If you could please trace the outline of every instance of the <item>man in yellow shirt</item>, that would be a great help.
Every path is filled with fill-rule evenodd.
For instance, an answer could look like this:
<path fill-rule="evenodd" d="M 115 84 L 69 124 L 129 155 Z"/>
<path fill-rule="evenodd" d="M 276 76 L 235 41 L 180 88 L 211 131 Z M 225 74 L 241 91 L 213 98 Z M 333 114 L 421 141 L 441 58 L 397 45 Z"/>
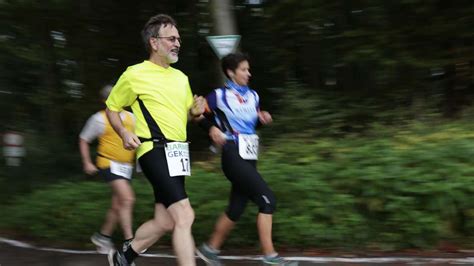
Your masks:
<path fill-rule="evenodd" d="M 135 199 L 134 193 L 130 183 L 132 176 L 133 164 L 135 157 L 135 152 L 123 148 L 121 139 L 113 129 L 106 116 L 105 109 L 96 113 L 89 118 L 81 132 L 79 138 L 79 147 L 82 159 L 83 167 L 84 172 L 89 175 L 93 175 L 97 173 L 109 184 L 112 190 L 112 195 L 111 206 L 107 212 L 105 220 L 100 230 L 91 236 L 91 241 L 97 246 L 97 250 L 101 253 L 108 253 L 114 247 L 111 236 L 117 223 L 120 224 L 126 244 L 133 238 L 132 223 L 132 212 Z M 130 130 L 134 130 L 135 119 L 132 113 L 124 111 L 119 114 L 125 127 Z M 95 164 L 91 160 L 89 145 L 94 139 L 98 139 L 97 156 Z M 112 89 L 112 85 L 107 85 L 101 89 L 101 96 L 105 102 Z"/>
<path fill-rule="evenodd" d="M 205 101 L 203 97 L 193 97 L 187 76 L 170 65 L 178 61 L 178 56 L 181 45 L 181 41 L 175 20 L 168 15 L 160 14 L 149 19 L 142 30 L 142 37 L 149 54 L 149 59 L 141 63 L 129 67 L 122 75 L 112 91 L 107 101 L 107 115 L 115 131 L 121 136 L 124 148 L 131 150 L 137 149 L 137 157 L 143 172 L 153 187 L 155 199 L 154 218 L 144 223 L 137 229 L 134 239 L 125 251 L 118 251 L 109 253 L 109 265 L 130 265 L 139 253 L 151 246 L 166 232 L 173 231 L 172 241 L 179 265 L 192 266 L 196 264 L 194 254 L 195 246 L 191 231 L 191 227 L 194 220 L 194 213 L 185 190 L 184 184 L 186 175 L 190 175 L 190 163 L 186 129 L 187 121 L 201 116 L 205 107 Z M 123 124 L 118 113 L 126 106 L 131 106 L 137 120 L 135 132 L 128 130 Z"/>

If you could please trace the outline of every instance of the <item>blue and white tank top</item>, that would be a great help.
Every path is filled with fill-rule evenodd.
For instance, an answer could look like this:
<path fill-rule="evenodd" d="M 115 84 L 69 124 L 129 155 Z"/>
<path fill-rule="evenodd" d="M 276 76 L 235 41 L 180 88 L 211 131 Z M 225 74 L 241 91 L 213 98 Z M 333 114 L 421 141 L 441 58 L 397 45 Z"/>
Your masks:
<path fill-rule="evenodd" d="M 228 140 L 238 140 L 238 134 L 255 134 L 255 129 L 258 121 L 259 103 L 259 97 L 256 91 L 252 90 L 247 86 L 241 86 L 231 81 L 227 81 L 224 87 L 216 89 L 213 91 L 206 97 L 209 107 L 214 114 L 215 121 L 219 127 L 226 135 Z"/>

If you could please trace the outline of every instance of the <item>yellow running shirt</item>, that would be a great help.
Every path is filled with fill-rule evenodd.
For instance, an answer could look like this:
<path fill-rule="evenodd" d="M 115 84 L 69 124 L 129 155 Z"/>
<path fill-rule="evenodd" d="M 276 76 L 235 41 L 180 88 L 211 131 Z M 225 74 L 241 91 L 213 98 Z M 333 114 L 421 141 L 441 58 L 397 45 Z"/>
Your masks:
<path fill-rule="evenodd" d="M 105 109 L 94 114 L 88 119 L 79 136 L 83 140 L 90 144 L 93 140 L 98 139 L 96 166 L 101 169 L 106 169 L 110 167 L 111 160 L 122 163 L 128 163 L 133 165 L 135 157 L 135 152 L 123 148 L 122 140 L 117 133 L 115 133 L 106 116 Z M 132 113 L 126 111 L 119 113 L 124 126 L 128 130 L 133 130 L 135 125 L 135 119 Z"/>
<path fill-rule="evenodd" d="M 122 111 L 124 107 L 131 106 L 133 112 L 136 117 L 135 133 L 138 137 L 147 139 L 160 137 L 164 135 L 165 139 L 176 141 L 186 141 L 187 137 L 186 132 L 186 127 L 188 118 L 188 114 L 193 102 L 193 97 L 187 76 L 180 71 L 172 67 L 164 68 L 147 60 L 142 63 L 131 66 L 122 74 L 117 83 L 112 90 L 106 102 L 107 107 L 112 111 L 118 112 Z M 137 150 L 137 158 L 149 151 L 154 147 L 152 141 L 144 141 Z"/>

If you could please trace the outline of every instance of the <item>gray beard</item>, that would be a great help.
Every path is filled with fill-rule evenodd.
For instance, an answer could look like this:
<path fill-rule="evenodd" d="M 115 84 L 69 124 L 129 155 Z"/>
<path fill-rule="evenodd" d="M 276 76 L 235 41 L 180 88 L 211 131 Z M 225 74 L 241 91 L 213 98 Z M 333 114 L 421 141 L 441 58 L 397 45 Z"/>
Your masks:
<path fill-rule="evenodd" d="M 179 57 L 174 57 L 168 56 L 168 60 L 170 64 L 173 64 L 179 61 Z"/>

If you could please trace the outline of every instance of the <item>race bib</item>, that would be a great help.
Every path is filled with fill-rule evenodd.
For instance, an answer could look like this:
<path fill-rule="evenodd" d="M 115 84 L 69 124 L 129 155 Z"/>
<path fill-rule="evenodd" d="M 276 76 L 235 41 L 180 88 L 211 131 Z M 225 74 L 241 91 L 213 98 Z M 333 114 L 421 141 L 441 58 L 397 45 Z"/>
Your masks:
<path fill-rule="evenodd" d="M 131 179 L 133 170 L 133 166 L 130 164 L 126 163 L 122 163 L 110 160 L 110 169 L 111 173 L 116 175 L 124 177 L 128 179 Z"/>
<path fill-rule="evenodd" d="M 243 159 L 248 160 L 258 160 L 258 156 L 259 138 L 256 134 L 239 134 L 239 154 Z"/>
<path fill-rule="evenodd" d="M 190 162 L 189 151 L 189 147 L 188 143 L 184 142 L 170 142 L 165 145 L 165 151 L 169 172 L 171 177 L 178 176 L 190 176 L 191 174 Z"/>

